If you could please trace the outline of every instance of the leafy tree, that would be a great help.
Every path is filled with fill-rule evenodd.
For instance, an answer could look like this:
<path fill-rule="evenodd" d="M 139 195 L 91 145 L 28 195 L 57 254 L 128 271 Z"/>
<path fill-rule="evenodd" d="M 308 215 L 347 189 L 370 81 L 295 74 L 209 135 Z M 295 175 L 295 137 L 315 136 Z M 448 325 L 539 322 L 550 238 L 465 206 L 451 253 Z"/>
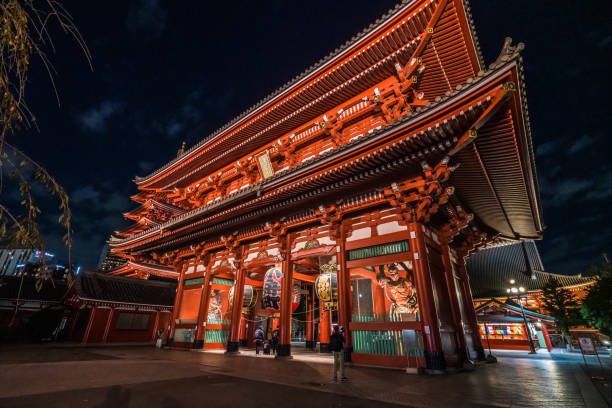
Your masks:
<path fill-rule="evenodd" d="M 596 283 L 591 286 L 580 310 L 582 315 L 588 324 L 595 327 L 602 332 L 612 335 L 612 265 L 607 265 L 604 267 L 596 267 L 591 270 Z"/>
<path fill-rule="evenodd" d="M 32 127 L 37 128 L 35 117 L 28 107 L 25 100 L 25 92 L 28 81 L 28 69 L 32 60 L 37 57 L 45 67 L 54 88 L 54 70 L 45 51 L 54 51 L 53 42 L 48 30 L 50 24 L 56 23 L 64 33 L 72 36 L 83 50 L 88 61 L 90 61 L 89 52 L 71 17 L 57 0 L 0 0 L 0 241 L 11 247 L 20 247 L 43 248 L 43 242 L 37 223 L 37 217 L 41 212 L 36 203 L 33 192 L 33 183 L 38 183 L 50 194 L 57 197 L 61 214 L 58 222 L 67 230 L 63 240 L 70 249 L 71 243 L 71 215 L 68 196 L 62 187 L 43 166 L 32 159 L 11 140 L 18 136 L 18 131 L 24 128 Z M 10 197 L 20 197 L 14 200 Z"/>
<path fill-rule="evenodd" d="M 542 296 L 542 300 L 546 309 L 551 316 L 555 318 L 557 322 L 557 326 L 570 345 L 571 341 L 569 330 L 570 327 L 579 325 L 583 323 L 579 308 L 579 304 L 572 293 L 567 289 L 561 286 L 556 278 L 550 276 L 547 282 L 543 288 Z"/>

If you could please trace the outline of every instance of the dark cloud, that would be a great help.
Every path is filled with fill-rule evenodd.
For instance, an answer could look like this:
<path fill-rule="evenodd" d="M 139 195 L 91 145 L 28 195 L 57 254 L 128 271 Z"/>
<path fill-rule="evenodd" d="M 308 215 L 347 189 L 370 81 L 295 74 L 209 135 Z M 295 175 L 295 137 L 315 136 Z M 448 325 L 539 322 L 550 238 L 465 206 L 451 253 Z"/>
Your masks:
<path fill-rule="evenodd" d="M 569 154 L 573 154 L 585 149 L 587 147 L 595 142 L 596 138 L 587 134 L 585 134 L 574 142 L 570 147 L 568 151 Z"/>
<path fill-rule="evenodd" d="M 536 150 L 536 155 L 541 156 L 545 156 L 554 153 L 558 146 L 559 146 L 559 142 L 557 141 L 552 141 L 544 143 L 543 143 L 538 146 Z"/>
<path fill-rule="evenodd" d="M 167 16 L 165 11 L 162 8 L 159 0 L 136 0 L 131 3 L 126 22 L 126 26 L 129 32 L 141 35 L 146 38 L 159 38 L 165 29 Z"/>
<path fill-rule="evenodd" d="M 122 102 L 108 100 L 102 102 L 96 107 L 89 110 L 80 115 L 78 119 L 82 129 L 92 132 L 98 133 L 102 133 L 106 131 L 107 121 L 115 114 L 124 110 L 125 106 Z"/>

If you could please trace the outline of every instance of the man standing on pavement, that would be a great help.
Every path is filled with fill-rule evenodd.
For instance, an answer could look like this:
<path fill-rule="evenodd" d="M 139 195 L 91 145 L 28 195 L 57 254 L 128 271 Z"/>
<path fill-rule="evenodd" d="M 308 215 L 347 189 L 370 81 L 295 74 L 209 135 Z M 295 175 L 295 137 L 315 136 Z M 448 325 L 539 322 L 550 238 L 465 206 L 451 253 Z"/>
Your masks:
<path fill-rule="evenodd" d="M 262 326 L 259 326 L 256 330 L 254 334 L 256 346 L 256 356 L 257 354 L 258 356 L 260 347 L 262 347 L 264 338 L 264 334 Z"/>
<path fill-rule="evenodd" d="M 344 334 L 343 328 L 335 325 L 333 327 L 333 332 L 330 338 L 330 350 L 332 351 L 334 359 L 334 382 L 338 382 L 338 371 L 342 382 L 348 381 L 348 378 L 344 376 L 344 360 L 343 351 L 345 339 Z"/>

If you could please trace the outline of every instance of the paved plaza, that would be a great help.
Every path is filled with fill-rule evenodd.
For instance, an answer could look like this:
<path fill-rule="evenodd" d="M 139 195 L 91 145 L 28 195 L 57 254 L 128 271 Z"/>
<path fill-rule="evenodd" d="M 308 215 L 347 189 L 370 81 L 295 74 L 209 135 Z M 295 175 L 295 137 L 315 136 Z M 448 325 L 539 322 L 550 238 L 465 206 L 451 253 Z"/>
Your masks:
<path fill-rule="evenodd" d="M 607 407 L 603 394 L 609 397 L 610 390 L 605 381 L 591 381 L 590 377 L 600 375 L 599 370 L 585 371 L 580 355 L 540 353 L 534 357 L 522 352 L 496 352 L 500 363 L 478 365 L 474 372 L 460 372 L 435 376 L 407 374 L 398 370 L 358 367 L 348 367 L 349 382 L 336 384 L 331 381 L 332 371 L 331 358 L 297 350 L 292 360 L 279 360 L 266 356 L 255 357 L 253 352 L 247 351 L 238 356 L 229 356 L 216 352 L 196 352 L 155 349 L 151 347 L 59 347 L 55 345 L 36 346 L 1 346 L 0 351 L 0 407 L 89 407 L 93 408 L 220 407 L 382 407 L 401 406 L 426 407 Z M 609 378 L 610 358 L 606 355 L 602 360 L 608 371 L 604 374 Z"/>

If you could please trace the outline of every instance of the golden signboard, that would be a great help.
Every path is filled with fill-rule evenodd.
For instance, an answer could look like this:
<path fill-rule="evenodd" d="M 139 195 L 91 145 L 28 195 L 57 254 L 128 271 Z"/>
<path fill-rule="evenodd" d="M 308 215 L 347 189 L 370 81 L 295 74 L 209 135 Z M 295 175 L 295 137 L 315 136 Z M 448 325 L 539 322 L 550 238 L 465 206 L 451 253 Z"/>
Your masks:
<path fill-rule="evenodd" d="M 264 179 L 266 179 L 274 175 L 274 172 L 269 155 L 267 150 L 262 153 L 256 156 L 259 169 L 261 174 Z"/>

